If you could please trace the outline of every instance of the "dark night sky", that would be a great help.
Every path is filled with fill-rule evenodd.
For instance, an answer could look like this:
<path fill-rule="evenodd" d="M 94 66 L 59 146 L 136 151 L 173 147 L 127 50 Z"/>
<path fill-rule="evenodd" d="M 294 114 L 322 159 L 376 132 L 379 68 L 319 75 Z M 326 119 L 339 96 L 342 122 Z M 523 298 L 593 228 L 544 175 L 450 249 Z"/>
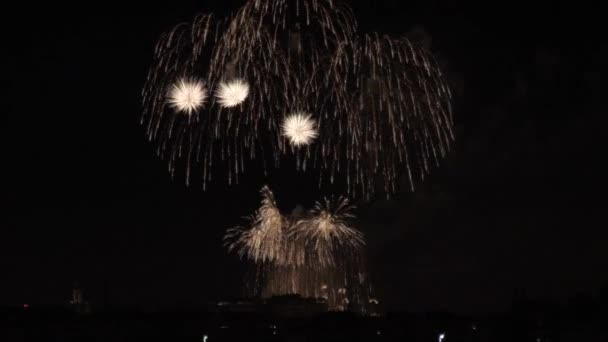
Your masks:
<path fill-rule="evenodd" d="M 422 25 L 432 37 L 432 48 L 443 62 L 455 90 L 456 145 L 443 165 L 413 194 L 403 192 L 393 200 L 359 204 L 360 226 L 368 236 L 371 269 L 380 298 L 394 308 L 413 310 L 491 311 L 507 309 L 515 292 L 523 288 L 529 295 L 563 299 L 581 292 L 597 292 L 608 280 L 608 239 L 604 211 L 605 177 L 604 148 L 606 104 L 602 101 L 608 53 L 593 6 L 561 7 L 549 1 L 532 5 L 512 1 L 480 7 L 436 1 L 377 0 L 353 4 L 363 30 L 378 30 L 400 35 Z M 0 130 L 1 175 L 0 256 L 0 306 L 23 303 L 54 304 L 66 302 L 73 282 L 79 280 L 91 300 L 100 304 L 105 298 L 112 306 L 141 305 L 152 307 L 188 306 L 239 293 L 243 268 L 221 248 L 221 234 L 256 207 L 258 187 L 270 181 L 286 211 L 302 200 L 306 204 L 319 195 L 305 182 L 293 185 L 289 177 L 268 180 L 252 176 L 235 188 L 216 183 L 209 192 L 185 188 L 179 178 L 171 182 L 164 163 L 156 158 L 138 123 L 141 111 L 139 97 L 155 42 L 162 31 L 204 9 L 225 12 L 241 1 L 190 1 L 126 8 L 124 4 L 103 2 L 92 8 L 52 4 L 15 9 L 4 19 L 3 78 L 7 78 Z"/>

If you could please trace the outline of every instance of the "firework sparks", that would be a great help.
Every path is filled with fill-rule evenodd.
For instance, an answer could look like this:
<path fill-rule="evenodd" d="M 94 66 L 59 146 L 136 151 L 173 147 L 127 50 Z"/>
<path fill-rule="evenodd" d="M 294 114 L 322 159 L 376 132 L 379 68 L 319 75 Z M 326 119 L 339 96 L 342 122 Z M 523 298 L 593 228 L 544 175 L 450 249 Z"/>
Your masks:
<path fill-rule="evenodd" d="M 354 208 L 345 197 L 341 197 L 335 201 L 333 198 L 326 198 L 321 201 L 316 203 L 314 208 L 310 213 L 309 218 L 301 220 L 294 225 L 292 229 L 292 234 L 298 239 L 303 240 L 308 247 L 311 248 L 313 260 L 323 266 L 331 266 L 339 264 L 337 257 L 344 253 L 349 253 L 358 252 L 364 244 L 363 234 L 359 231 L 349 226 L 348 221 L 355 217 L 351 212 Z"/>
<path fill-rule="evenodd" d="M 311 146 L 296 152 L 300 161 L 308 160 L 318 167 L 305 169 L 307 162 L 298 162 L 296 167 L 303 171 L 319 173 L 319 185 L 331 183 L 338 177 L 345 179 L 345 193 L 352 197 L 372 198 L 378 191 L 391 195 L 397 193 L 400 176 L 408 177 L 411 190 L 445 157 L 453 141 L 451 102 L 451 93 L 438 64 L 430 53 L 405 37 L 395 38 L 373 33 L 360 33 L 353 12 L 346 4 L 332 0 L 249 0 L 232 15 L 221 19 L 209 14 L 198 15 L 191 23 L 178 25 L 160 38 L 143 94 L 144 110 L 142 120 L 150 140 L 157 144 L 159 155 L 168 160 L 172 175 L 181 159 L 185 159 L 186 176 L 200 169 L 202 186 L 212 181 L 213 175 L 226 174 L 228 183 L 238 182 L 247 162 L 254 159 L 266 169 L 277 168 L 294 160 L 286 157 L 282 136 L 294 147 Z M 222 109 L 240 107 L 239 115 L 208 115 L 201 121 L 184 122 L 165 112 L 166 93 L 173 79 L 185 74 L 204 79 L 206 84 L 213 85 L 218 106 L 209 107 L 210 114 L 218 114 Z M 169 98 L 176 110 L 193 113 L 205 102 L 186 100 L 177 95 Z M 283 117 L 292 108 L 315 108 L 314 120 L 304 113 Z"/>
<path fill-rule="evenodd" d="M 358 282 L 361 275 L 360 253 L 365 243 L 363 234 L 347 223 L 355 217 L 352 213 L 353 208 L 347 199 L 342 197 L 336 200 L 332 198 L 317 202 L 314 208 L 302 217 L 283 216 L 277 207 L 273 194 L 268 187 L 264 187 L 261 192 L 263 197 L 260 207 L 250 220 L 250 226 L 233 228 L 227 230 L 224 240 L 228 250 L 254 263 L 261 272 L 263 295 L 268 297 L 278 295 L 296 293 L 309 297 L 325 297 L 333 308 L 338 308 L 345 299 L 344 285 L 347 278 L 351 285 Z"/>
<path fill-rule="evenodd" d="M 222 82 L 219 84 L 219 88 L 216 92 L 216 98 L 220 105 L 224 108 L 232 108 L 237 106 L 241 104 L 246 100 L 249 95 L 249 85 L 245 81 L 240 79 L 237 79 L 232 81 L 226 82 Z"/>
<path fill-rule="evenodd" d="M 176 83 L 172 85 L 168 95 L 168 104 L 178 112 L 182 112 L 189 115 L 203 107 L 207 100 L 208 96 L 207 90 L 202 82 L 197 80 L 187 80 L 182 78 Z"/>
<path fill-rule="evenodd" d="M 239 255 L 252 261 L 260 263 L 269 262 L 280 262 L 283 258 L 283 231 L 285 220 L 276 205 L 272 191 L 266 185 L 261 191 L 263 199 L 260 207 L 257 211 L 250 219 L 251 226 L 247 230 L 240 227 L 230 229 L 225 238 L 229 250 L 236 250 Z"/>
<path fill-rule="evenodd" d="M 402 176 L 408 177 L 411 191 L 446 156 L 454 139 L 450 90 L 438 63 L 428 51 L 404 37 L 396 38 L 374 33 L 358 32 L 358 25 L 351 8 L 337 0 L 247 0 L 237 11 L 222 19 L 208 13 L 197 15 L 191 22 L 178 25 L 162 36 L 157 45 L 142 97 L 144 110 L 142 118 L 149 140 L 156 145 L 158 155 L 167 161 L 172 176 L 183 167 L 188 185 L 192 176 L 200 180 L 203 188 L 220 175 L 230 184 L 237 183 L 251 161 L 272 172 L 291 164 L 301 172 L 317 172 L 319 186 L 333 184 L 335 179 L 345 179 L 344 191 L 349 197 L 370 199 L 379 192 L 389 196 L 396 193 Z M 258 295 L 267 296 L 292 293 L 326 298 L 331 308 L 345 308 L 358 293 L 352 286 L 365 282 L 361 254 L 365 243 L 363 234 L 352 227 L 352 207 L 346 198 L 324 199 L 302 215 L 282 215 L 269 188 L 262 189 L 262 203 L 246 226 L 229 229 L 224 237 L 228 249 L 255 265 Z M 220 116 L 225 108 L 239 112 Z M 309 113 L 292 109 L 314 109 L 314 117 Z M 212 95 L 216 105 L 205 106 Z M 204 109 L 209 115 L 193 115 Z"/>
<path fill-rule="evenodd" d="M 291 144 L 296 147 L 310 144 L 318 135 L 315 120 L 311 118 L 311 115 L 299 112 L 286 116 L 282 125 L 282 135 L 288 138 Z"/>

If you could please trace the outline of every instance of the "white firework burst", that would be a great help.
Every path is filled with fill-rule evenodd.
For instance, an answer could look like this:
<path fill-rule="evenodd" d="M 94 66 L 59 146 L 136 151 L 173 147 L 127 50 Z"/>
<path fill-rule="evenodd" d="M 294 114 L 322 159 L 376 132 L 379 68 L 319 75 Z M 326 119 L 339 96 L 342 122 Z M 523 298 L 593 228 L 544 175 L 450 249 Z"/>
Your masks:
<path fill-rule="evenodd" d="M 277 207 L 272 191 L 265 185 L 261 191 L 263 199 L 260 207 L 254 215 L 250 218 L 251 224 L 249 228 L 238 227 L 228 230 L 225 240 L 229 250 L 236 250 L 241 257 L 245 257 L 256 262 L 269 262 L 282 263 L 286 262 L 284 257 L 283 230 L 285 219 Z"/>
<path fill-rule="evenodd" d="M 168 104 L 178 112 L 186 113 L 189 115 L 203 107 L 208 98 L 208 92 L 203 82 L 198 80 L 188 80 L 182 78 L 172 86 L 168 94 Z"/>
<path fill-rule="evenodd" d="M 286 116 L 282 125 L 282 135 L 288 138 L 291 144 L 296 147 L 304 145 L 309 145 L 318 135 L 316 122 L 311 115 L 303 112 L 297 112 Z"/>
<path fill-rule="evenodd" d="M 217 90 L 215 95 L 220 105 L 224 108 L 230 108 L 235 107 L 239 105 L 245 101 L 249 94 L 249 84 L 245 81 L 241 79 L 237 79 L 227 82 L 221 82 L 219 85 L 219 89 Z"/>
<path fill-rule="evenodd" d="M 323 267 L 333 265 L 335 266 L 340 253 L 357 253 L 365 245 L 363 233 L 349 225 L 348 220 L 353 219 L 354 215 L 351 212 L 354 208 L 345 197 L 341 197 L 336 200 L 332 198 L 326 198 L 322 201 L 316 203 L 314 209 L 310 211 L 308 218 L 301 220 L 291 227 L 291 234 L 297 238 L 305 241 L 306 245 L 312 248 L 312 260 L 309 262 L 314 262 Z"/>

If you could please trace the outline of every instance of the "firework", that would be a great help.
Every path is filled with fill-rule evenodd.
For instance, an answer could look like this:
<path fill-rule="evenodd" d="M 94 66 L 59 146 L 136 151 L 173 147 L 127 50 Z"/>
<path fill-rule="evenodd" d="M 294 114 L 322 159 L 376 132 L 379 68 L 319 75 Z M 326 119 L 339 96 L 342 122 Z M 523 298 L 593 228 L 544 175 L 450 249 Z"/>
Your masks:
<path fill-rule="evenodd" d="M 300 220 L 291 228 L 290 234 L 297 240 L 302 241 L 310 256 L 307 264 L 317 263 L 323 267 L 334 266 L 339 264 L 338 257 L 344 257 L 344 253 L 356 253 L 361 249 L 364 244 L 363 234 L 359 231 L 349 226 L 348 221 L 354 218 L 351 212 L 353 208 L 345 197 L 341 197 L 337 200 L 325 198 L 321 201 L 316 203 L 314 208 L 310 213 L 308 218 Z"/>
<path fill-rule="evenodd" d="M 229 184 L 237 183 L 251 161 L 267 170 L 290 167 L 296 155 L 294 167 L 303 172 L 318 172 L 319 185 L 334 183 L 337 177 L 345 180 L 345 192 L 351 197 L 371 197 L 380 191 L 390 195 L 397 192 L 398 178 L 403 175 L 409 178 L 411 188 L 437 166 L 449 149 L 453 138 L 453 123 L 450 105 L 451 95 L 437 62 L 430 53 L 407 39 L 358 32 L 357 23 L 349 7 L 333 0 L 250 0 L 226 19 L 204 14 L 196 16 L 192 22 L 177 26 L 161 37 L 143 94 L 144 112 L 142 119 L 150 140 L 158 145 L 158 154 L 169 162 L 172 175 L 184 159 L 187 184 L 195 174 L 204 187 L 215 177 L 226 175 Z M 216 104 L 204 107 L 205 99 L 183 96 L 180 90 L 166 100 L 166 93 L 172 83 L 182 78 L 198 78 L 215 91 Z M 206 115 L 191 119 L 180 117 L 166 109 L 167 102 L 175 111 L 189 113 L 204 111 Z M 298 108 L 314 108 L 314 117 L 298 112 Z M 222 109 L 230 109 L 230 115 L 221 115 Z"/>
<path fill-rule="evenodd" d="M 309 145 L 318 135 L 316 127 L 316 122 L 312 119 L 310 114 L 308 114 L 297 112 L 286 117 L 282 125 L 282 135 L 288 138 L 291 144 L 296 147 L 304 145 Z"/>
<path fill-rule="evenodd" d="M 230 251 L 235 250 L 241 256 L 257 263 L 263 263 L 267 262 L 278 263 L 283 262 L 285 250 L 283 245 L 285 220 L 276 206 L 274 195 L 266 185 L 261 191 L 263 199 L 260 207 L 256 213 L 250 218 L 250 228 L 246 228 L 238 227 L 228 230 L 225 240 L 231 242 L 227 245 Z"/>
<path fill-rule="evenodd" d="M 168 102 L 171 107 L 175 108 L 176 111 L 191 114 L 198 111 L 206 102 L 208 95 L 207 90 L 202 82 L 194 80 L 188 81 L 189 80 L 180 79 L 177 83 L 172 86 L 168 96 Z"/>
<path fill-rule="evenodd" d="M 348 224 L 355 217 L 352 213 L 353 207 L 345 197 L 336 199 L 330 198 L 317 202 L 314 208 L 303 215 L 283 216 L 277 207 L 273 194 L 268 187 L 264 187 L 261 192 L 263 198 L 260 207 L 249 221 L 249 226 L 229 229 L 225 236 L 225 243 L 228 249 L 251 263 L 257 271 L 253 280 L 255 284 L 251 288 L 260 290 L 251 294 L 266 297 L 288 294 L 299 294 L 306 297 L 325 298 L 332 309 L 339 309 L 346 299 L 361 303 L 365 302 L 356 287 L 365 283 L 361 254 L 364 243 L 363 234 Z M 346 286 L 354 290 L 352 295 L 346 293 Z"/>
<path fill-rule="evenodd" d="M 235 107 L 241 104 L 245 101 L 249 94 L 249 85 L 243 80 L 238 79 L 228 82 L 222 82 L 219 84 L 219 88 L 216 93 L 217 100 L 222 107 L 226 108 L 230 108 Z"/>

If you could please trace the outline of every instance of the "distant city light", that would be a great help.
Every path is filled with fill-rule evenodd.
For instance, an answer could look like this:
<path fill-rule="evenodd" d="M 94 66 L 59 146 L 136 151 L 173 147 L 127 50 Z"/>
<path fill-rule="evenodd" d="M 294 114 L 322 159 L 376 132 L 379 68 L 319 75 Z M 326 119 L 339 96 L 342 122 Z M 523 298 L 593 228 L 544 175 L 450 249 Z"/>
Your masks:
<path fill-rule="evenodd" d="M 206 334 L 204 335 L 203 336 L 202 342 L 208 342 L 208 335 Z"/>
<path fill-rule="evenodd" d="M 439 336 L 439 342 L 443 342 L 446 336 L 446 334 L 445 333 L 441 333 Z"/>

